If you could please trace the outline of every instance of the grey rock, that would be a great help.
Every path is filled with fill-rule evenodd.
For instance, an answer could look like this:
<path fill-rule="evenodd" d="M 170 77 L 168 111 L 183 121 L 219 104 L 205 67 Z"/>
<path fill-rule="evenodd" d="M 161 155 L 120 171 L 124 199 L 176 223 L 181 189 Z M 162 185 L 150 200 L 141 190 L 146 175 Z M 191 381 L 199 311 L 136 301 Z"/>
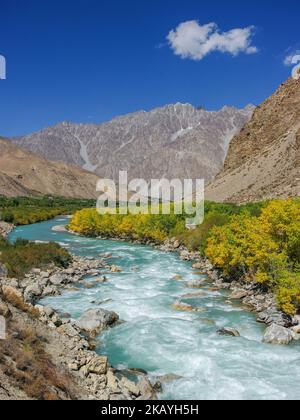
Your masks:
<path fill-rule="evenodd" d="M 60 274 L 56 274 L 52 276 L 51 276 L 49 280 L 52 285 L 54 285 L 58 286 L 64 283 L 66 279 L 66 276 L 64 276 Z"/>
<path fill-rule="evenodd" d="M 69 268 L 65 270 L 65 272 L 68 276 L 69 275 L 73 276 L 75 273 L 75 269 L 73 268 Z"/>
<path fill-rule="evenodd" d="M 53 286 L 47 286 L 44 290 L 42 294 L 43 297 L 49 296 L 53 296 L 58 294 L 58 290 L 57 287 Z"/>
<path fill-rule="evenodd" d="M 300 334 L 300 324 L 298 325 L 297 325 L 291 328 L 292 331 L 296 334 Z"/>
<path fill-rule="evenodd" d="M 257 318 L 257 322 L 268 324 L 266 325 L 276 324 L 284 327 L 290 324 L 290 322 L 291 322 L 289 317 L 283 313 L 275 309 L 270 309 L 263 312 L 259 313 Z"/>
<path fill-rule="evenodd" d="M 138 383 L 137 385 L 141 394 L 141 397 L 139 397 L 140 399 L 149 400 L 156 400 L 157 398 L 156 392 L 155 391 L 149 380 L 148 381 L 147 377 L 144 376 L 140 378 Z"/>
<path fill-rule="evenodd" d="M 97 356 L 87 365 L 88 369 L 89 372 L 93 374 L 100 375 L 105 375 L 107 372 L 108 365 L 108 361 L 107 357 L 103 356 Z"/>
<path fill-rule="evenodd" d="M 248 291 L 242 290 L 235 290 L 230 294 L 229 299 L 238 300 L 245 298 L 247 295 L 248 297 Z"/>
<path fill-rule="evenodd" d="M 51 307 L 45 306 L 43 308 L 44 313 L 49 317 L 52 317 L 50 316 L 54 315 L 54 311 Z"/>
<path fill-rule="evenodd" d="M 219 330 L 218 329 L 218 334 L 220 335 L 236 337 L 240 337 L 240 334 L 238 330 L 237 330 L 233 328 L 225 327 Z"/>
<path fill-rule="evenodd" d="M 78 337 L 80 335 L 78 331 L 69 323 L 61 326 L 57 329 L 58 332 L 62 334 L 65 334 L 72 338 Z"/>
<path fill-rule="evenodd" d="M 131 393 L 129 394 L 132 394 L 136 396 L 139 396 L 140 392 L 140 390 L 138 386 L 135 383 L 124 377 L 123 376 L 119 384 L 122 389 L 123 387 Z"/>
<path fill-rule="evenodd" d="M 199 279 L 197 280 L 192 280 L 187 282 L 186 285 L 189 288 L 200 288 L 205 284 L 205 280 Z"/>
<path fill-rule="evenodd" d="M 166 374 L 168 375 L 159 376 L 157 379 L 162 383 L 168 383 L 176 381 L 181 379 L 184 377 L 174 374 Z"/>
<path fill-rule="evenodd" d="M 60 225 L 52 227 L 52 231 L 61 233 L 66 232 L 67 232 L 67 230 L 65 226 Z"/>
<path fill-rule="evenodd" d="M 295 315 L 292 319 L 292 323 L 294 326 L 299 325 L 300 325 L 300 315 Z"/>
<path fill-rule="evenodd" d="M 76 325 L 82 330 L 92 335 L 96 335 L 108 328 L 113 326 L 119 319 L 119 317 L 116 313 L 112 312 L 102 309 L 90 309 L 83 314 L 76 322 Z"/>
<path fill-rule="evenodd" d="M 29 300 L 33 298 L 35 298 L 41 296 L 42 292 L 42 290 L 38 283 L 30 285 L 25 289 L 24 294 L 24 296 L 25 300 Z"/>
<path fill-rule="evenodd" d="M 287 345 L 291 342 L 293 341 L 293 336 L 292 331 L 288 329 L 276 324 L 273 324 L 269 327 L 268 327 L 266 331 L 263 339 L 264 343 L 282 345 Z"/>
<path fill-rule="evenodd" d="M 98 256 L 100 256 L 100 258 L 107 259 L 112 258 L 113 254 L 109 252 L 105 252 L 107 253 L 102 253 Z"/>
<path fill-rule="evenodd" d="M 209 182 L 219 171 L 223 165 L 230 141 L 240 130 L 252 115 L 254 107 L 250 107 L 240 110 L 227 106 L 216 112 L 211 112 L 199 110 L 188 104 L 170 105 L 147 112 L 138 112 L 121 117 L 100 125 L 93 125 L 62 123 L 25 137 L 21 137 L 10 139 L 17 145 L 33 152 L 47 159 L 76 165 L 93 172 L 104 178 L 118 180 L 119 171 L 124 168 L 128 169 L 129 178 L 160 179 L 165 176 L 170 179 L 179 178 L 204 178 Z"/>

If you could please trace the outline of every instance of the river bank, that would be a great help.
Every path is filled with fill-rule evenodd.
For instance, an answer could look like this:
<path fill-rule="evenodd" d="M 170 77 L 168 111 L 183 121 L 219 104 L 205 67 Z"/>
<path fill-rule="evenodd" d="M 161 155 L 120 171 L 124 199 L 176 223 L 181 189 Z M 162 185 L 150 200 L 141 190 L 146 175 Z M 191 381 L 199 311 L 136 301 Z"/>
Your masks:
<path fill-rule="evenodd" d="M 121 236 L 112 238 L 100 237 L 97 239 L 106 240 L 110 239 L 128 242 L 141 245 L 150 246 L 163 252 L 169 252 L 178 254 L 181 260 L 192 262 L 194 269 L 198 270 L 199 274 L 207 276 L 212 283 L 212 287 L 218 290 L 226 290 L 230 292 L 227 302 L 229 304 L 240 301 L 246 310 L 253 312 L 257 315 L 257 322 L 266 325 L 267 329 L 264 333 L 263 340 L 267 344 L 285 345 L 289 344 L 293 341 L 300 341 L 300 315 L 290 316 L 279 310 L 274 294 L 255 282 L 230 281 L 224 278 L 221 272 L 214 267 L 207 258 L 203 258 L 199 252 L 189 251 L 176 237 L 167 239 L 163 244 L 149 240 L 141 240 L 137 239 L 133 240 L 128 237 Z M 202 283 L 195 282 L 194 287 L 196 289 L 201 287 Z M 71 231 L 72 234 L 79 235 L 76 233 Z"/>
<path fill-rule="evenodd" d="M 173 246 L 181 255 L 181 260 L 175 252 L 162 252 L 155 248 L 156 244 L 151 247 L 120 241 L 105 240 L 74 236 L 54 226 L 67 224 L 66 218 L 59 218 L 51 222 L 17 228 L 9 238 L 13 241 L 20 237 L 32 241 L 56 241 L 78 258 L 88 262 L 91 266 L 87 271 L 95 269 L 92 265 L 102 260 L 101 273 L 91 272 L 77 284 L 66 279 L 54 294 L 34 298 L 33 303 L 56 309 L 54 313 L 65 322 L 66 315 L 77 321 L 87 312 L 101 308 L 118 314 L 121 321 L 113 323 L 113 328 L 106 329 L 89 344 L 96 344 L 96 355 L 107 357 L 110 365 L 117 367 L 116 376 L 122 371 L 135 366 L 139 372 L 147 372 L 152 383 L 161 382 L 164 391 L 158 398 L 169 399 L 224 399 L 289 398 L 297 398 L 297 367 L 294 363 L 299 354 L 297 343 L 286 346 L 272 346 L 262 343 L 263 328 L 238 300 L 228 301 L 229 290 L 217 288 L 202 270 L 198 268 L 203 262 L 198 255 L 189 254 Z M 32 283 L 36 275 L 40 278 L 40 273 L 32 273 Z M 132 380 L 132 370 L 125 375 Z M 68 274 L 77 282 L 76 274 Z M 46 287 L 55 286 L 48 280 Z M 207 265 L 208 274 L 214 275 Z M 76 376 L 80 374 L 80 369 L 74 372 Z M 79 368 L 70 361 L 72 368 Z M 220 335 L 225 330 L 228 336 Z"/>
<path fill-rule="evenodd" d="M 16 227 L 12 224 L 0 221 L 0 237 L 2 237 L 6 239 L 13 230 Z"/>
<path fill-rule="evenodd" d="M 230 291 L 227 302 L 231 304 L 235 301 L 241 301 L 245 309 L 257 313 L 257 322 L 268 325 L 263 338 L 265 343 L 274 344 L 290 344 L 293 340 L 297 341 L 300 340 L 300 316 L 296 315 L 292 317 L 279 310 L 275 298 L 273 294 L 265 290 L 258 284 L 254 282 L 246 282 L 230 281 L 224 278 L 221 272 L 214 267 L 207 258 L 203 258 L 198 252 L 191 252 L 179 243 L 177 238 L 169 239 L 162 245 L 158 245 L 159 249 L 165 252 L 175 252 L 179 253 L 181 259 L 194 262 L 193 268 L 197 269 L 201 274 L 205 274 L 212 281 L 213 287 L 219 290 L 226 290 Z"/>
<path fill-rule="evenodd" d="M 9 323 L 20 324 L 21 319 L 39 331 L 39 338 L 47 339 L 48 343 L 46 347 L 54 363 L 62 368 L 71 375 L 84 391 L 78 399 L 117 400 L 133 400 L 137 399 L 148 400 L 156 399 L 156 392 L 143 372 L 134 371 L 123 373 L 114 369 L 108 362 L 108 358 L 94 352 L 93 338 L 105 330 L 114 326 L 120 321 L 117 314 L 99 308 L 94 311 L 89 311 L 77 322 L 73 321 L 69 315 L 57 312 L 50 307 L 39 305 L 38 300 L 46 296 L 52 296 L 60 294 L 62 290 L 76 290 L 76 287 L 91 287 L 93 284 L 85 284 L 85 276 L 95 276 L 94 282 L 103 283 L 107 280 L 101 274 L 102 269 L 115 271 L 117 267 L 106 264 L 104 260 L 86 259 L 73 256 L 73 261 L 67 269 L 52 267 L 44 270 L 34 269 L 21 280 L 7 278 L 6 276 L 0 277 L 1 296 L 0 301 L 0 315 L 4 316 Z M 128 373 L 135 377 L 135 381 L 128 379 Z"/>

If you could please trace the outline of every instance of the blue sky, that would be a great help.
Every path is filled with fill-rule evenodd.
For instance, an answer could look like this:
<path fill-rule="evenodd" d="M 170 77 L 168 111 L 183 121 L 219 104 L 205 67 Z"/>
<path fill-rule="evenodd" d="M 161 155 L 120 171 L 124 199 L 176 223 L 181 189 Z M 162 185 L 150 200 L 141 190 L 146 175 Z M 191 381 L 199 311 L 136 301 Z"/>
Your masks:
<path fill-rule="evenodd" d="M 61 121 L 70 121 L 88 123 L 100 123 L 115 116 L 143 109 L 147 110 L 170 103 L 187 102 L 213 110 L 228 105 L 242 107 L 249 103 L 259 104 L 277 88 L 291 73 L 291 68 L 283 64 L 286 56 L 300 50 L 299 28 L 300 6 L 299 0 L 266 0 L 246 2 L 216 0 L 212 2 L 196 0 L 112 0 L 108 1 L 94 0 L 42 0 L 0 0 L 0 55 L 5 56 L 7 63 L 7 80 L 0 80 L 0 135 L 9 136 L 26 134 Z"/>

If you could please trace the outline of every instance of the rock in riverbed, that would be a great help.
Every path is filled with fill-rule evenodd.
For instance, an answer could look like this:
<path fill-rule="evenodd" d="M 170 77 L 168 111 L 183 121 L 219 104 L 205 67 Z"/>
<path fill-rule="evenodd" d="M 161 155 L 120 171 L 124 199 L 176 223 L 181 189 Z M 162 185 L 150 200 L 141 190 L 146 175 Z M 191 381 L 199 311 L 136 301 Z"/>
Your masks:
<path fill-rule="evenodd" d="M 119 321 L 119 317 L 116 313 L 104 310 L 105 309 L 90 309 L 83 314 L 76 323 L 76 324 L 81 330 L 86 332 L 90 334 L 91 336 L 95 336 L 101 332 L 115 325 Z"/>
<path fill-rule="evenodd" d="M 194 263 L 192 267 L 194 269 L 200 270 L 203 269 L 203 263 L 199 262 L 200 263 Z"/>
<path fill-rule="evenodd" d="M 175 374 L 168 374 L 161 376 L 157 377 L 158 381 L 162 383 L 168 383 L 173 382 L 178 380 L 183 379 L 183 377 Z"/>
<path fill-rule="evenodd" d="M 286 315 L 282 312 L 280 312 L 276 309 L 270 309 L 265 311 L 258 314 L 257 322 L 262 323 L 264 323 L 268 325 L 276 324 L 283 327 L 287 326 L 290 322 L 287 315 Z"/>
<path fill-rule="evenodd" d="M 219 330 L 218 329 L 218 334 L 221 335 L 225 336 L 240 337 L 240 332 L 233 328 L 230 328 L 226 327 Z"/>
<path fill-rule="evenodd" d="M 112 265 L 110 269 L 112 273 L 118 273 L 122 272 L 122 269 L 119 267 L 115 265 Z"/>
<path fill-rule="evenodd" d="M 200 288 L 205 284 L 205 280 L 199 279 L 197 280 L 192 280 L 188 282 L 186 283 L 188 284 L 186 284 L 188 288 L 193 288 L 195 289 Z"/>
<path fill-rule="evenodd" d="M 236 290 L 234 291 L 230 294 L 229 299 L 235 300 L 239 300 L 244 298 L 248 296 L 248 292 L 245 290 Z"/>
<path fill-rule="evenodd" d="M 191 312 L 202 312 L 203 310 L 204 309 L 198 308 L 196 308 L 188 304 L 178 301 L 172 305 L 172 307 L 173 309 L 178 311 Z"/>
<path fill-rule="evenodd" d="M 56 274 L 52 276 L 51 276 L 49 280 L 52 285 L 58 286 L 62 284 L 66 281 L 67 277 L 61 274 Z"/>
<path fill-rule="evenodd" d="M 273 324 L 266 330 L 263 341 L 268 344 L 287 345 L 293 341 L 293 335 L 292 331 L 288 329 L 276 324 Z"/>
<path fill-rule="evenodd" d="M 66 227 L 62 225 L 60 225 L 52 227 L 52 231 L 61 233 L 66 232 L 67 232 L 67 231 Z"/>

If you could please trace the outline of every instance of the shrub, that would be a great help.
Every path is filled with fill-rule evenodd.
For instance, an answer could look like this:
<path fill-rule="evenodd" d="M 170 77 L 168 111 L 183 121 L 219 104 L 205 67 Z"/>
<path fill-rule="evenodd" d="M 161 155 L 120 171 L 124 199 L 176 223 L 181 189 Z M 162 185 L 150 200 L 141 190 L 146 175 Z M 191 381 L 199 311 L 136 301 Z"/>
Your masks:
<path fill-rule="evenodd" d="M 22 390 L 30 397 L 39 400 L 56 400 L 61 399 L 62 393 L 66 399 L 75 399 L 74 386 L 71 377 L 56 367 L 52 362 L 45 350 L 42 338 L 38 336 L 36 329 L 32 326 L 29 326 L 21 328 L 14 325 L 12 329 L 14 336 L 8 330 L 8 338 L 0 342 L 0 368 L 10 379 L 14 385 Z"/>
<path fill-rule="evenodd" d="M 271 202 L 263 209 L 259 217 L 254 217 L 246 214 L 233 217 L 230 223 L 222 227 L 213 227 L 208 243 L 206 254 L 216 266 L 222 269 L 226 275 L 233 278 L 254 280 L 258 283 L 266 286 L 275 292 L 280 307 L 288 314 L 295 314 L 300 308 L 300 275 L 298 271 L 300 259 L 300 199 L 276 201 Z"/>
<path fill-rule="evenodd" d="M 226 214 L 213 213 L 208 214 L 205 219 L 202 225 L 196 229 L 191 231 L 186 231 L 182 234 L 178 236 L 179 240 L 190 250 L 195 251 L 200 250 L 201 255 L 204 256 L 207 245 L 208 239 L 211 233 L 211 229 L 216 226 L 223 226 L 230 221 L 230 216 Z"/>
<path fill-rule="evenodd" d="M 0 244 L 0 249 L 1 253 L 0 258 L 1 263 L 5 265 L 8 270 L 9 277 L 21 278 L 33 268 L 42 268 L 52 264 L 62 267 L 67 267 L 71 260 L 71 257 L 69 253 L 59 245 L 55 243 L 43 244 L 37 244 L 22 240 L 18 240 L 15 244 L 10 244 L 6 241 L 2 241 Z"/>
<path fill-rule="evenodd" d="M 277 301 L 279 305 L 285 313 L 291 315 L 295 315 L 297 311 L 300 307 L 300 272 L 293 273 L 289 271 L 284 271 L 279 274 L 277 281 L 276 288 Z"/>
<path fill-rule="evenodd" d="M 10 198 L 0 197 L 0 205 L 1 217 L 3 221 L 17 225 L 23 225 L 46 221 L 63 214 L 70 214 L 80 209 L 96 205 L 94 200 L 68 199 L 57 197 L 21 198 Z"/>

